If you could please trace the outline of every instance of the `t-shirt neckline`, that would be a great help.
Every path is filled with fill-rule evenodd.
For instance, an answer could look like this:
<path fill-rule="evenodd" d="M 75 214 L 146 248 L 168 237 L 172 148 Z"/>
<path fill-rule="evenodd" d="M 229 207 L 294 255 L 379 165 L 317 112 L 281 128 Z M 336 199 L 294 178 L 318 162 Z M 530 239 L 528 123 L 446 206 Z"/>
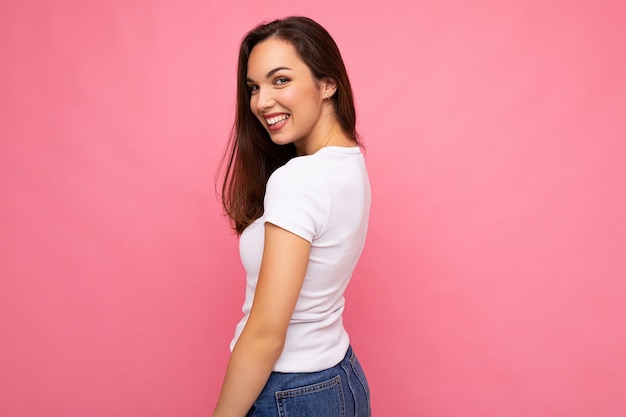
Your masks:
<path fill-rule="evenodd" d="M 348 147 L 340 146 L 326 146 L 321 148 L 314 153 L 309 155 L 301 155 L 304 156 L 309 156 L 314 155 L 320 152 L 326 152 L 330 151 L 334 152 L 349 153 L 353 154 L 356 153 L 360 153 L 361 150 L 359 146 Z"/>

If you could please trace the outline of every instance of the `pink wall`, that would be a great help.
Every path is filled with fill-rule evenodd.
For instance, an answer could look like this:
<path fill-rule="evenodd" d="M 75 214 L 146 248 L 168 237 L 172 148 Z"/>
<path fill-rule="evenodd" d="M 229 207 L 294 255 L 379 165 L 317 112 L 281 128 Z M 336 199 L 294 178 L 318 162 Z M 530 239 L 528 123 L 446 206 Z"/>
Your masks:
<path fill-rule="evenodd" d="M 228 346 L 243 297 L 243 277 L 234 237 L 229 231 L 211 186 L 233 117 L 236 50 L 242 34 L 261 20 L 295 13 L 309 15 L 327 27 L 342 48 L 354 85 L 375 197 L 368 243 L 348 296 L 347 324 L 372 386 L 374 416 L 626 416 L 626 220 L 626 76 L 623 1 L 389 2 L 367 7 L 360 1 L 227 2 L 225 7 L 210 1 L 6 1 L 0 3 L 0 186 L 0 415 L 13 417 L 206 416 L 215 401 L 228 355 Z"/>

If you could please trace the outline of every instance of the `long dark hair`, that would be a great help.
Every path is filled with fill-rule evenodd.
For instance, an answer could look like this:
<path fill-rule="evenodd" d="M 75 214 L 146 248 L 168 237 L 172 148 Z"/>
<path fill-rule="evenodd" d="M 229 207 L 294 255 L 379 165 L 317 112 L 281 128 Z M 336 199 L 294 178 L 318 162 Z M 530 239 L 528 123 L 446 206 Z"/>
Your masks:
<path fill-rule="evenodd" d="M 272 142 L 268 133 L 252 112 L 250 108 L 250 93 L 246 82 L 249 55 L 255 45 L 270 38 L 278 38 L 292 44 L 301 60 L 309 67 L 315 79 L 319 80 L 328 77 L 336 80 L 337 92 L 331 97 L 339 124 L 347 135 L 359 143 L 355 127 L 356 117 L 352 91 L 342 57 L 336 44 L 328 32 L 316 22 L 306 17 L 294 16 L 259 25 L 247 34 L 241 42 L 238 64 L 236 116 L 227 152 L 224 156 L 223 163 L 227 161 L 221 191 L 223 208 L 237 234 L 241 234 L 246 227 L 263 214 L 263 201 L 265 194 L 267 180 L 274 171 L 296 155 L 296 150 L 293 144 L 277 145 Z"/>

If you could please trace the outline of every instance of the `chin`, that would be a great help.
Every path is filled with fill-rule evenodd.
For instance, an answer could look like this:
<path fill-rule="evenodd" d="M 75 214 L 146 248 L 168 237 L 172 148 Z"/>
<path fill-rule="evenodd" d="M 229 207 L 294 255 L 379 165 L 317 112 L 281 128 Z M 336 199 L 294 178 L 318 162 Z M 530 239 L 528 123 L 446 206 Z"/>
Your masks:
<path fill-rule="evenodd" d="M 270 135 L 270 138 L 273 143 L 277 145 L 281 145 L 281 146 L 290 144 L 294 142 L 294 139 L 290 138 L 277 138 Z"/>

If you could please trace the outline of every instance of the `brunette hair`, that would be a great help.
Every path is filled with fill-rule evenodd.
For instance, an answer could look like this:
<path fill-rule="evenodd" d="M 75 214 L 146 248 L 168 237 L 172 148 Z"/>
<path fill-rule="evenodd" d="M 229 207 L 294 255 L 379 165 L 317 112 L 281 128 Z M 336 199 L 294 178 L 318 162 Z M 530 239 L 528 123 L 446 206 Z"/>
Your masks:
<path fill-rule="evenodd" d="M 336 93 L 332 97 L 337 119 L 344 132 L 358 143 L 358 136 L 355 128 L 356 117 L 352 91 L 345 66 L 338 48 L 331 36 L 321 25 L 306 17 L 294 16 L 259 25 L 245 35 L 241 43 L 238 61 L 236 116 L 228 148 L 222 163 L 227 161 L 221 191 L 223 208 L 237 234 L 241 234 L 246 227 L 263 214 L 263 201 L 268 179 L 274 171 L 296 155 L 294 144 L 278 145 L 273 143 L 268 133 L 252 112 L 250 108 L 250 92 L 246 81 L 249 55 L 255 45 L 270 38 L 276 38 L 289 42 L 295 49 L 299 57 L 308 67 L 316 81 L 328 77 L 335 80 L 337 87 Z"/>

